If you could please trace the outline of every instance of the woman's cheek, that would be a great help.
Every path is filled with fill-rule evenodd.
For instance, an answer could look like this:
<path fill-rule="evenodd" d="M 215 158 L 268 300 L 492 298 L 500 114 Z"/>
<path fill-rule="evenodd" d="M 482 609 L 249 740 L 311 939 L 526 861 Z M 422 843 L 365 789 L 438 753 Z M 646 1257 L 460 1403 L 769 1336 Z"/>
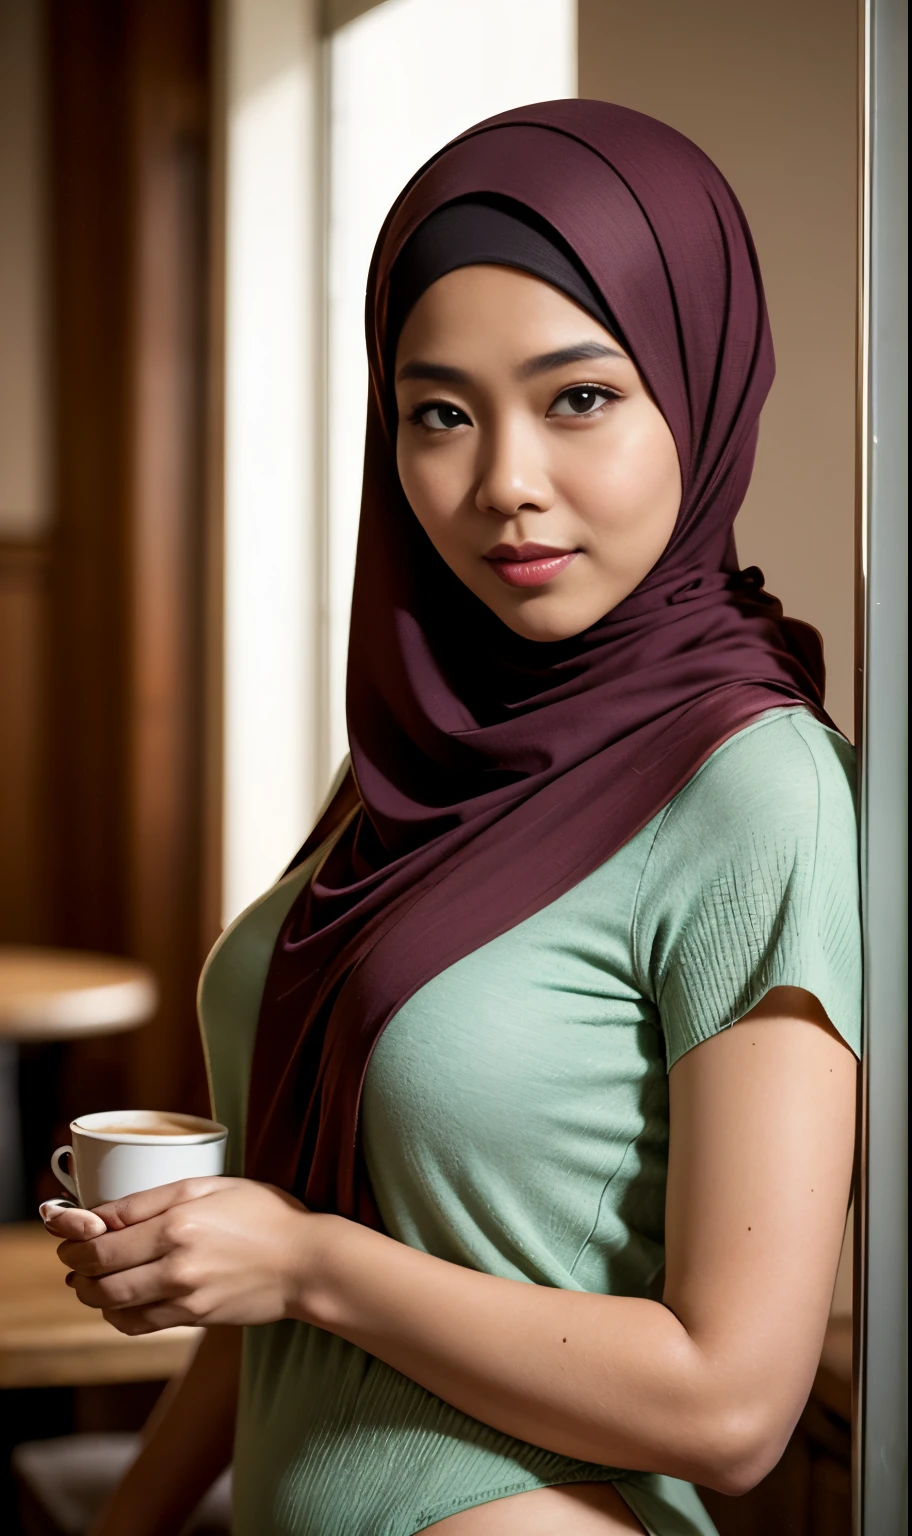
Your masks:
<path fill-rule="evenodd" d="M 412 460 L 408 458 L 399 461 L 400 481 L 408 501 L 419 522 L 429 534 L 443 524 L 448 503 L 447 486 L 450 477 L 445 466 L 428 461 L 429 455 Z"/>
<path fill-rule="evenodd" d="M 403 479 L 403 488 L 416 519 L 445 563 L 464 581 L 471 564 L 465 541 L 460 535 L 459 519 L 448 505 L 427 486 L 408 486 Z"/>
<path fill-rule="evenodd" d="M 672 533 L 680 501 L 680 475 L 676 456 L 670 457 L 666 443 L 644 434 L 645 440 L 625 443 L 619 450 L 580 466 L 572 492 L 568 486 L 568 498 L 606 561 L 626 569 L 636 567 L 645 559 L 647 571 L 664 549 Z"/>
<path fill-rule="evenodd" d="M 420 473 L 413 473 L 410 477 L 401 476 L 404 492 L 417 520 L 444 559 L 455 569 L 469 562 L 470 535 L 465 526 L 465 497 L 463 481 L 452 465 L 423 466 Z"/>
<path fill-rule="evenodd" d="M 439 444 L 435 451 L 430 451 L 421 467 L 421 481 L 419 492 L 428 513 L 438 527 L 458 529 L 460 515 L 465 506 L 467 495 L 471 487 L 473 458 L 467 448 L 458 441 Z"/>

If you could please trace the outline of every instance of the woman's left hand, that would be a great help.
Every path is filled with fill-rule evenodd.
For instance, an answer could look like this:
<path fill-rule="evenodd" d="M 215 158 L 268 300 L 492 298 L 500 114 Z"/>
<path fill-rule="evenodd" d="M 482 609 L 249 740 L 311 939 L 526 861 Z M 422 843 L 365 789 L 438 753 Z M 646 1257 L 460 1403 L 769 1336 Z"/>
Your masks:
<path fill-rule="evenodd" d="M 96 1208 L 108 1230 L 89 1241 L 63 1241 L 56 1252 L 72 1273 L 66 1279 L 84 1304 L 100 1309 L 105 1319 L 127 1335 L 138 1335 L 178 1325 L 263 1324 L 295 1315 L 297 1300 L 315 1263 L 326 1218 L 310 1212 L 290 1195 L 273 1186 L 239 1178 L 215 1177 L 182 1181 L 154 1188 Z"/>

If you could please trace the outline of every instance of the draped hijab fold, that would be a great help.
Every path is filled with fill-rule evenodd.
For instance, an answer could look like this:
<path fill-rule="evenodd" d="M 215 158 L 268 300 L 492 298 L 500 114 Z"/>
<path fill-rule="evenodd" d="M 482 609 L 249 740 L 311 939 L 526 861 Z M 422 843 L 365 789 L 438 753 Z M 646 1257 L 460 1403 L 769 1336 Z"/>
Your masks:
<path fill-rule="evenodd" d="M 386 1024 L 413 994 L 442 970 L 535 913 L 596 869 L 653 818 L 727 738 L 770 708 L 801 703 L 825 723 L 823 654 L 816 630 L 785 616 L 756 567 L 740 571 L 731 527 L 751 479 L 761 409 L 775 374 L 772 343 L 756 252 L 743 212 L 719 170 L 693 142 L 649 116 L 603 102 L 565 100 L 518 108 L 472 127 L 433 156 L 397 198 L 378 237 L 367 282 L 366 325 L 370 383 L 347 682 L 351 770 L 295 863 L 335 837 L 283 922 L 269 966 L 258 1025 L 249 1093 L 246 1172 L 292 1191 L 309 1206 L 382 1227 L 359 1142 L 359 1103 L 370 1056 Z M 670 542 L 651 572 L 622 603 L 577 636 L 547 644 L 518 637 L 460 583 L 431 545 L 405 499 L 396 470 L 388 324 L 391 277 L 409 239 L 435 211 L 463 199 L 506 198 L 548 227 L 577 259 L 672 431 L 682 470 L 683 498 Z"/>

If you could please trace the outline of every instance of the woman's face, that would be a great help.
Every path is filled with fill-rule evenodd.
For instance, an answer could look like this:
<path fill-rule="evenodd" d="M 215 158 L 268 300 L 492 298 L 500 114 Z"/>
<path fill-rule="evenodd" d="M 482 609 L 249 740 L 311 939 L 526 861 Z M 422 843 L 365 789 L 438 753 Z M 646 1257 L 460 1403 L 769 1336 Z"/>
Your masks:
<path fill-rule="evenodd" d="M 399 338 L 394 369 L 398 408 L 397 463 L 406 498 L 434 546 L 460 580 L 515 632 L 531 640 L 552 641 L 577 635 L 622 601 L 650 571 L 670 540 L 683 492 L 673 434 L 624 349 L 594 318 L 549 284 L 515 269 L 481 264 L 458 269 L 431 284 L 411 310 Z"/>

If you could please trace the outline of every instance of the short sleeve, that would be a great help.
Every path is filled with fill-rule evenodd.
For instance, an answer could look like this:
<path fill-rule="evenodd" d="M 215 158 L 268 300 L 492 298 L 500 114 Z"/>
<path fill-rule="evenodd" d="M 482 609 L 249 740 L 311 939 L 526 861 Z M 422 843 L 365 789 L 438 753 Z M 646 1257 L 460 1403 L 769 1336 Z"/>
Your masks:
<path fill-rule="evenodd" d="M 854 748 L 803 710 L 778 710 L 735 735 L 716 752 L 670 804 L 659 823 L 639 884 L 633 923 L 634 957 L 644 990 L 656 1004 L 665 1040 L 668 1069 L 690 1048 L 740 1020 L 775 985 L 800 986 L 816 996 L 836 1030 L 856 1054 L 860 1054 L 862 985 Z"/>

